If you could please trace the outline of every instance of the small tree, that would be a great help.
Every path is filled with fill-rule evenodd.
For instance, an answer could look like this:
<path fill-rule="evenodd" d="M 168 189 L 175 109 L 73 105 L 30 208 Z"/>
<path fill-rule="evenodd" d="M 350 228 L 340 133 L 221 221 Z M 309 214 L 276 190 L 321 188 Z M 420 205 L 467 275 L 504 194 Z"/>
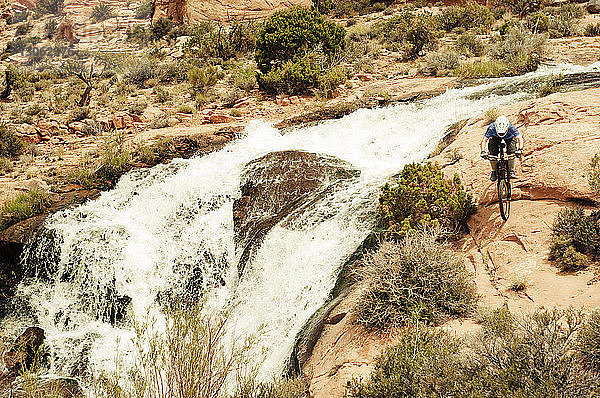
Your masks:
<path fill-rule="evenodd" d="M 590 163 L 591 170 L 589 176 L 589 182 L 592 189 L 596 194 L 600 196 L 600 154 L 596 154 L 592 159 Z"/>
<path fill-rule="evenodd" d="M 273 14 L 265 24 L 259 33 L 256 45 L 256 61 L 261 72 L 265 73 L 278 68 L 286 62 L 303 56 L 307 53 L 318 48 L 327 56 L 331 57 L 345 47 L 345 29 L 326 19 L 317 10 L 304 8 L 292 8 Z"/>
<path fill-rule="evenodd" d="M 78 106 L 83 107 L 89 106 L 92 91 L 94 88 L 93 80 L 94 76 L 94 66 L 92 61 L 89 67 L 89 72 L 83 63 L 74 61 L 70 61 L 65 63 L 63 67 L 65 71 L 68 75 L 74 76 L 80 79 L 86 86 L 84 92 L 81 97 L 78 103 Z"/>
<path fill-rule="evenodd" d="M 99 22 L 100 22 L 113 17 L 115 15 L 114 14 L 111 7 L 102 2 L 95 6 L 92 12 L 91 17 L 94 21 Z"/>
<path fill-rule="evenodd" d="M 41 0 L 37 2 L 36 9 L 39 13 L 44 14 L 53 14 L 58 15 L 63 13 L 64 4 L 64 0 Z"/>

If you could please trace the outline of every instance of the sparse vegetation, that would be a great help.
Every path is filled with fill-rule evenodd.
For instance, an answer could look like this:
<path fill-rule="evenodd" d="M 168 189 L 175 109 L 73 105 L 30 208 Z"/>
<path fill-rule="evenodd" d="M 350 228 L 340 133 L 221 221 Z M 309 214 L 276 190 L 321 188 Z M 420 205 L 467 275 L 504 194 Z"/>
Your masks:
<path fill-rule="evenodd" d="M 578 337 L 578 344 L 577 348 L 582 358 L 583 365 L 587 368 L 593 371 L 600 371 L 600 310 L 594 310 L 590 315 L 587 321 L 581 331 Z"/>
<path fill-rule="evenodd" d="M 147 19 L 151 17 L 153 12 L 153 1 L 149 1 L 137 7 L 135 15 L 137 19 Z"/>
<path fill-rule="evenodd" d="M 24 143 L 22 139 L 16 135 L 15 131 L 3 124 L 0 124 L 0 157 L 4 157 L 8 158 L 17 156 L 23 153 L 24 149 Z"/>
<path fill-rule="evenodd" d="M 445 76 L 450 74 L 458 67 L 460 55 L 451 48 L 446 47 L 434 52 L 430 52 L 425 55 L 425 66 L 423 72 L 429 75 L 440 76 Z"/>
<path fill-rule="evenodd" d="M 57 15 L 62 14 L 64 6 L 64 0 L 41 0 L 36 3 L 36 11 L 42 14 L 53 14 Z"/>
<path fill-rule="evenodd" d="M 600 256 L 600 211 L 595 211 L 588 215 L 583 208 L 576 208 L 572 209 L 566 208 L 559 212 L 553 226 L 553 235 L 549 258 L 563 271 L 570 271 L 584 268 L 590 263 L 591 259 Z"/>
<path fill-rule="evenodd" d="M 438 17 L 438 20 L 441 28 L 447 31 L 451 31 L 456 28 L 461 28 L 468 29 L 478 27 L 489 28 L 495 20 L 490 9 L 474 1 L 469 1 L 464 7 L 458 6 L 454 6 L 444 7 Z"/>
<path fill-rule="evenodd" d="M 600 196 L 600 154 L 596 154 L 590 161 L 590 172 L 588 177 L 590 185 L 592 189 L 596 194 Z"/>
<path fill-rule="evenodd" d="M 101 2 L 95 6 L 94 7 L 90 17 L 94 20 L 94 21 L 99 22 L 112 18 L 114 15 L 112 8 L 106 4 L 102 2 Z"/>
<path fill-rule="evenodd" d="M 0 156 L 0 176 L 1 176 L 12 171 L 13 167 L 13 163 L 12 162 L 9 158 L 3 157 Z"/>
<path fill-rule="evenodd" d="M 412 163 L 405 166 L 400 175 L 396 184 L 387 184 L 383 187 L 379 202 L 379 217 L 380 223 L 391 237 L 404 237 L 408 231 L 430 226 L 442 227 L 448 231 L 450 235 L 457 236 L 466 229 L 466 222 L 468 218 L 475 210 L 471 196 L 467 194 L 457 175 L 450 181 L 445 179 L 439 167 L 431 162 L 423 164 Z"/>
<path fill-rule="evenodd" d="M 472 339 L 456 339 L 441 331 L 433 331 L 418 323 L 401 335 L 398 343 L 387 350 L 378 358 L 374 372 L 366 382 L 356 380 L 349 386 L 349 395 L 356 398 L 381 398 L 393 396 L 407 396 L 419 398 L 439 396 L 471 397 L 591 397 L 599 386 L 596 372 L 587 368 L 577 347 L 597 349 L 593 345 L 595 335 L 584 332 L 578 337 L 578 331 L 595 328 L 592 322 L 586 324 L 581 313 L 571 310 L 539 310 L 528 316 L 516 317 L 505 307 L 483 316 L 483 330 Z M 580 345 L 579 338 L 588 341 L 588 345 Z"/>
<path fill-rule="evenodd" d="M 465 32 L 458 37 L 457 42 L 457 47 L 460 52 L 464 55 L 469 56 L 473 56 L 480 57 L 484 52 L 484 45 L 481 39 L 475 35 L 469 32 Z"/>
<path fill-rule="evenodd" d="M 210 88 L 214 86 L 220 78 L 222 76 L 219 70 L 215 67 L 208 66 L 203 68 L 196 67 L 190 70 L 188 76 L 188 81 L 193 91 L 197 93 L 204 93 Z"/>
<path fill-rule="evenodd" d="M 584 29 L 584 35 L 589 37 L 593 37 L 600 36 L 600 22 L 596 23 L 592 23 L 587 25 Z"/>
<path fill-rule="evenodd" d="M 434 324 L 451 317 L 466 315 L 472 311 L 476 302 L 475 287 L 470 276 L 465 269 L 463 261 L 458 255 L 436 241 L 440 237 L 432 232 L 416 232 L 412 231 L 399 243 L 384 242 L 377 251 L 364 257 L 363 264 L 355 271 L 364 285 L 364 292 L 358 301 L 357 310 L 359 317 L 359 322 L 371 328 L 382 329 L 392 326 L 404 325 L 412 319 L 417 319 Z"/>
<path fill-rule="evenodd" d="M 3 204 L 0 216 L 0 229 L 4 229 L 18 222 L 42 213 L 51 203 L 49 194 L 47 192 L 40 190 L 33 190 L 20 194 L 13 199 L 8 201 Z"/>

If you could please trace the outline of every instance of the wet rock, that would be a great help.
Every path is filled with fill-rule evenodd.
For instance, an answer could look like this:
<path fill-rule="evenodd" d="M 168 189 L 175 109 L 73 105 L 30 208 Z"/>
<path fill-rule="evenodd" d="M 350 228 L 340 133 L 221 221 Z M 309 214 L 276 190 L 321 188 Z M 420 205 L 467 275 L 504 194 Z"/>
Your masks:
<path fill-rule="evenodd" d="M 10 349 L 2 356 L 7 369 L 13 374 L 24 370 L 28 370 L 33 366 L 40 363 L 38 362 L 43 359 L 40 350 L 45 338 L 44 330 L 38 327 L 29 327 L 14 343 Z"/>
<path fill-rule="evenodd" d="M 341 181 L 356 177 L 360 172 L 347 163 L 335 158 L 322 156 L 312 153 L 290 150 L 279 152 L 272 152 L 247 164 L 242 179 L 242 196 L 233 204 L 234 230 L 237 251 L 242 254 L 237 271 L 241 274 L 248 259 L 259 245 L 272 227 L 301 207 L 326 195 Z"/>

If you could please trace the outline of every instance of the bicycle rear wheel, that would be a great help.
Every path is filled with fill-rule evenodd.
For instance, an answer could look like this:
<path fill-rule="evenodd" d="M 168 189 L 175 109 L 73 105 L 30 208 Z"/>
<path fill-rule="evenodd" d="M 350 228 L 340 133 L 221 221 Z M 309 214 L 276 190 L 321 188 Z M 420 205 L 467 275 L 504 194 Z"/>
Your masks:
<path fill-rule="evenodd" d="M 498 201 L 500 209 L 500 214 L 504 221 L 508 220 L 510 213 L 511 189 L 510 182 L 506 179 L 498 179 Z"/>

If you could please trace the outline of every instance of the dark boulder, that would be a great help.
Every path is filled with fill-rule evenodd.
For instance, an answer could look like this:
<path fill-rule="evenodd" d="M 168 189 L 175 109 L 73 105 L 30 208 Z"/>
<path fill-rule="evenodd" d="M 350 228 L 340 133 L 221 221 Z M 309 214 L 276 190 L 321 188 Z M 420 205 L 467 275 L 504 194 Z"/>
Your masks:
<path fill-rule="evenodd" d="M 28 327 L 21 336 L 17 338 L 9 350 L 5 352 L 3 357 L 6 367 L 10 373 L 17 374 L 25 370 L 28 370 L 35 366 L 39 365 L 44 358 L 41 348 L 45 338 L 44 330 L 38 327 Z"/>
<path fill-rule="evenodd" d="M 589 0 L 587 4 L 586 9 L 589 13 L 594 14 L 600 13 L 600 0 Z"/>
<path fill-rule="evenodd" d="M 237 252 L 241 255 L 237 271 L 241 274 L 247 261 L 260 244 L 272 227 L 301 207 L 318 200 L 333 190 L 340 182 L 357 177 L 361 173 L 348 163 L 336 158 L 300 151 L 290 150 L 270 153 L 247 164 L 244 170 L 241 182 L 241 197 L 233 203 L 234 232 Z"/>

